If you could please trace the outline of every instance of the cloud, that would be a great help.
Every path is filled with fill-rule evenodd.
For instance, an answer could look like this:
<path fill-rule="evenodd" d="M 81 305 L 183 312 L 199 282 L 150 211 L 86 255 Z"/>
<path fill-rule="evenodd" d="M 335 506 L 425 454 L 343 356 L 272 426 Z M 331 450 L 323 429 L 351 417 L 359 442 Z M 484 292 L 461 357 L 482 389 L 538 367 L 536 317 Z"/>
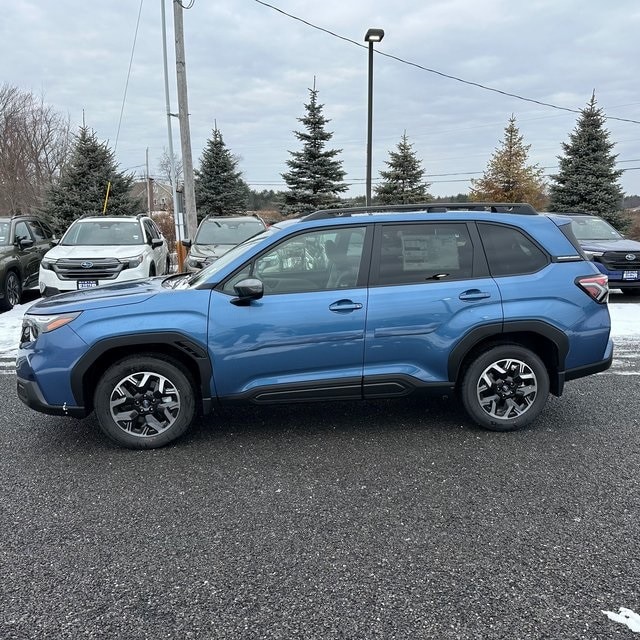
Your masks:
<path fill-rule="evenodd" d="M 251 0 L 196 0 L 192 9 L 183 12 L 193 156 L 196 164 L 216 120 L 231 151 L 242 158 L 240 167 L 249 181 L 279 185 L 289 151 L 300 148 L 294 136 L 314 79 L 334 136 L 330 144 L 341 149 L 348 180 L 360 185 L 365 173 L 367 51 L 363 38 L 367 27 L 383 27 L 386 38 L 374 48 L 434 70 L 513 93 L 571 108 L 583 108 L 595 87 L 599 103 L 608 115 L 640 119 L 631 70 L 636 59 L 640 14 L 635 0 L 619 0 L 615 3 L 585 3 L 581 0 L 513 2 L 509 0 L 439 0 L 425 4 L 409 0 L 329 0 L 305 5 L 291 0 L 274 1 L 279 8 L 352 40 L 357 44 L 338 39 Z M 3 7 L 0 52 L 9 64 L 3 81 L 39 94 L 79 125 L 84 117 L 101 138 L 115 144 L 140 3 L 121 0 L 98 4 L 75 0 L 46 3 L 23 0 Z M 482 171 L 498 143 L 510 114 L 515 114 L 533 160 L 546 167 L 557 164 L 556 158 L 576 121 L 577 115 L 531 104 L 418 69 L 376 53 L 374 61 L 374 178 L 405 129 L 428 170 L 436 174 Z M 159 3 L 147 2 L 143 7 L 116 153 L 120 166 L 143 171 L 148 148 L 152 173 L 167 141 L 160 12 Z M 621 161 L 637 158 L 640 125 L 611 121 L 607 124 Z M 172 2 L 165 2 L 172 111 L 176 111 Z M 434 185 L 432 192 L 443 195 L 465 190 L 464 176 L 451 176 Z M 622 177 L 623 186 L 628 193 L 640 193 L 640 170 L 629 170 Z M 179 149 L 178 122 L 173 120 L 174 148 Z"/>

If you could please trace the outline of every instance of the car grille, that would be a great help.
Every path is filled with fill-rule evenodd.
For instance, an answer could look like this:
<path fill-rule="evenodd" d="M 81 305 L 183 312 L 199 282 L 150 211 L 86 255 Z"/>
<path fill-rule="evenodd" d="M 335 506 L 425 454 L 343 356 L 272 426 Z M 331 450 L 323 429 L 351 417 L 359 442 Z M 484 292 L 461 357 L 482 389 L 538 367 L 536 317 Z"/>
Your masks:
<path fill-rule="evenodd" d="M 640 269 L 640 251 L 635 252 L 605 252 L 599 261 L 610 270 L 636 270 Z M 628 260 L 626 256 L 634 256 L 634 259 Z"/>
<path fill-rule="evenodd" d="M 61 280 L 70 280 L 91 279 L 104 280 L 115 279 L 125 266 L 125 264 L 114 258 L 103 258 L 94 260 L 82 259 L 61 259 L 52 265 L 53 270 Z"/>

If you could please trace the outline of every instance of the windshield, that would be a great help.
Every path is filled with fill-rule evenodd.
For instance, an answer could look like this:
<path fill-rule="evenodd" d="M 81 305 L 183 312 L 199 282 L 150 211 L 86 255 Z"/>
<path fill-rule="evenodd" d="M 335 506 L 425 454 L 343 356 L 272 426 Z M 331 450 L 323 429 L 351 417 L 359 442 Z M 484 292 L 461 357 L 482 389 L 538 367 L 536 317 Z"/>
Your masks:
<path fill-rule="evenodd" d="M 60 244 L 73 246 L 78 245 L 91 245 L 95 246 L 106 245 L 140 245 L 145 243 L 140 224 L 135 220 L 115 220 L 91 220 L 89 221 L 78 221 L 72 224 L 61 240 Z"/>
<path fill-rule="evenodd" d="M 190 278 L 179 284 L 179 288 L 186 287 L 196 287 L 203 282 L 209 279 L 246 251 L 267 237 L 273 234 L 278 230 L 277 227 L 273 226 L 254 236 L 224 254 L 217 260 L 195 274 Z"/>
<path fill-rule="evenodd" d="M 249 218 L 245 221 L 231 220 L 226 220 L 219 218 L 214 219 L 207 219 L 201 224 L 195 239 L 195 244 L 204 245 L 225 244 L 236 245 L 242 242 L 263 230 L 264 226 L 262 223 L 254 218 Z"/>
<path fill-rule="evenodd" d="M 583 216 L 585 217 L 572 217 L 571 225 L 574 234 L 578 240 L 615 240 L 623 238 L 611 225 L 602 219 L 597 217 Z"/>

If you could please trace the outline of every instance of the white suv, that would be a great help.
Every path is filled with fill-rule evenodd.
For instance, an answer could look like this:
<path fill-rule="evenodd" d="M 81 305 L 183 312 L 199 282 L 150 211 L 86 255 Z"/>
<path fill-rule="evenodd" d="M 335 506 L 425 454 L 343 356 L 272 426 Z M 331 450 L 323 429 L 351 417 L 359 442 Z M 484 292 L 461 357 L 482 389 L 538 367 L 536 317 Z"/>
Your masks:
<path fill-rule="evenodd" d="M 101 285 L 165 274 L 170 271 L 170 259 L 167 244 L 156 224 L 150 217 L 141 214 L 136 216 L 112 216 L 90 215 L 78 219 L 71 224 L 57 245 L 47 252 L 41 261 L 39 273 L 39 287 L 42 295 L 47 296 L 62 292 L 95 287 Z"/>

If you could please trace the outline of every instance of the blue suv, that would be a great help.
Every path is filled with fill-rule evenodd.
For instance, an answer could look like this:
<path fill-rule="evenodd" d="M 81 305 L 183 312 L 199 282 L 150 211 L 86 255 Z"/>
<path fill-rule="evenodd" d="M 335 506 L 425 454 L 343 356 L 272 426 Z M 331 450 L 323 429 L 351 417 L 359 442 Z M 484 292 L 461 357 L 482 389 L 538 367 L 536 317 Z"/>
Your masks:
<path fill-rule="evenodd" d="M 593 261 L 600 271 L 608 276 L 610 288 L 620 289 L 624 295 L 640 296 L 640 242 L 626 238 L 622 235 L 611 225 L 599 216 L 576 212 L 572 213 L 548 214 L 553 215 L 567 216 L 571 218 L 572 230 L 586 256 Z"/>
<path fill-rule="evenodd" d="M 167 444 L 185 432 L 197 414 L 207 414 L 220 403 L 251 402 L 256 404 L 401 397 L 413 392 L 458 394 L 471 419 L 485 428 L 504 432 L 528 425 L 540 414 L 550 393 L 560 396 L 567 381 L 608 369 L 612 360 L 607 278 L 580 251 L 568 218 L 541 216 L 528 205 L 438 204 L 323 210 L 300 219 L 282 221 L 236 247 L 196 274 L 177 274 L 62 294 L 36 302 L 24 317 L 17 364 L 17 394 L 26 405 L 45 413 L 83 417 L 94 411 L 105 435 L 129 448 L 153 448 Z"/>

